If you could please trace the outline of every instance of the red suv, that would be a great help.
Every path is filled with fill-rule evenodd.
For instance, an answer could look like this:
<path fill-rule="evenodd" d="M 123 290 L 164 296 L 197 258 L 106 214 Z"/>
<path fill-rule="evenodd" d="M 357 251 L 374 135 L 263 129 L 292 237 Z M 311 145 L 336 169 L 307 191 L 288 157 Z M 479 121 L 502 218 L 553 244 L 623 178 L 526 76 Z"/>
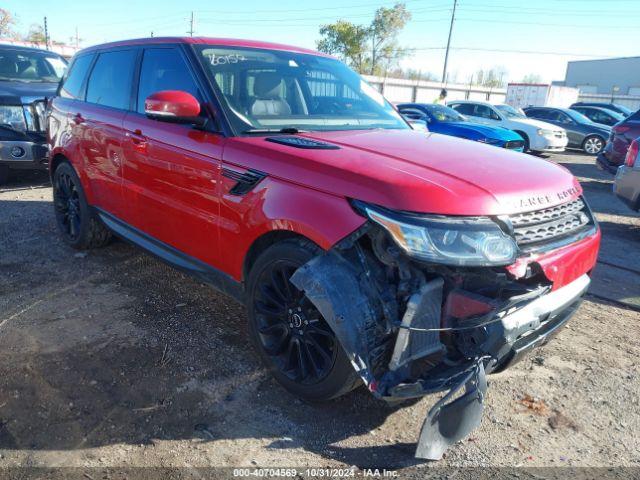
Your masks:
<path fill-rule="evenodd" d="M 362 382 L 377 397 L 392 401 L 452 390 L 430 412 L 420 438 L 417 456 L 438 459 L 446 447 L 479 424 L 486 387 L 485 373 L 503 369 L 530 348 L 542 344 L 566 322 L 588 288 L 601 235 L 575 178 L 566 170 L 544 160 L 459 139 L 412 130 L 388 102 L 348 67 L 328 55 L 289 46 L 237 40 L 201 38 L 152 38 L 101 45 L 78 52 L 50 108 L 49 135 L 56 218 L 63 238 L 76 249 L 104 246 L 115 233 L 246 303 L 249 317 L 249 335 L 264 362 L 286 389 L 307 400 L 325 400 L 344 394 Z M 467 393 L 450 401 L 464 387 Z"/>

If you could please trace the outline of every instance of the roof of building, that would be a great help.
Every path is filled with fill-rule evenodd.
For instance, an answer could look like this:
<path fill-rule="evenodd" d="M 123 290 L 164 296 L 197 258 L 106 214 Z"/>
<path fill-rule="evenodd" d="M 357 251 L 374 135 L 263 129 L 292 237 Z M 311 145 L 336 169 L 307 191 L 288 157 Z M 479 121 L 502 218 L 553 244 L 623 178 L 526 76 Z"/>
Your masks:
<path fill-rule="evenodd" d="M 624 60 L 640 60 L 640 56 L 630 56 L 629 57 L 625 57 L 603 58 L 599 59 L 577 60 L 573 60 L 567 62 L 569 63 L 593 62 L 615 61 Z"/>

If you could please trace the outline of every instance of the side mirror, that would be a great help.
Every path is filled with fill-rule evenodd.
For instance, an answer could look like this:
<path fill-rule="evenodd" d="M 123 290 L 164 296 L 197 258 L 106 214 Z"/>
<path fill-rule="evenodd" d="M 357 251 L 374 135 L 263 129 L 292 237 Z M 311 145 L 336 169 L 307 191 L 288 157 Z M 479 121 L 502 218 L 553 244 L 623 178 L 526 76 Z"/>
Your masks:
<path fill-rule="evenodd" d="M 161 121 L 202 125 L 206 120 L 199 116 L 201 107 L 197 99 L 192 95 L 184 91 L 172 90 L 167 90 L 154 93 L 145 99 L 145 113 L 147 117 Z"/>

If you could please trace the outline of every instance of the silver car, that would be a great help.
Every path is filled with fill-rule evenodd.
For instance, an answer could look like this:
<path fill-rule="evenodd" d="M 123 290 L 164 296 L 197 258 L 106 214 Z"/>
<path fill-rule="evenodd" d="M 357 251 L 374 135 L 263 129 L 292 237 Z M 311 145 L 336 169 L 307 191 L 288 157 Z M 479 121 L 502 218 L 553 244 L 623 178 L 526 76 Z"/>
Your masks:
<path fill-rule="evenodd" d="M 634 210 L 640 210 L 640 164 L 639 153 L 640 147 L 639 138 L 633 141 L 629 148 L 624 164 L 619 167 L 616 174 L 614 186 L 614 193 Z"/>

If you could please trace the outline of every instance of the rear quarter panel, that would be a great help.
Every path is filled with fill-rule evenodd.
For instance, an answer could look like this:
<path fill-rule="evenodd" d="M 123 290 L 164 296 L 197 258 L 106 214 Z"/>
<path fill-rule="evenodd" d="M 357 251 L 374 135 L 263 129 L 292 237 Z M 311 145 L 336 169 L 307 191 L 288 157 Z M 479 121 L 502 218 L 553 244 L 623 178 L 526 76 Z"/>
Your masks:
<path fill-rule="evenodd" d="M 47 130 L 48 142 L 50 149 L 50 174 L 53 174 L 53 170 L 60 159 L 65 158 L 73 165 L 81 180 L 84 191 L 90 204 L 94 201 L 87 175 L 81 158 L 80 149 L 81 136 L 78 127 L 70 120 L 78 108 L 77 101 L 72 99 L 60 97 L 55 97 L 51 102 L 49 114 L 47 118 Z"/>

